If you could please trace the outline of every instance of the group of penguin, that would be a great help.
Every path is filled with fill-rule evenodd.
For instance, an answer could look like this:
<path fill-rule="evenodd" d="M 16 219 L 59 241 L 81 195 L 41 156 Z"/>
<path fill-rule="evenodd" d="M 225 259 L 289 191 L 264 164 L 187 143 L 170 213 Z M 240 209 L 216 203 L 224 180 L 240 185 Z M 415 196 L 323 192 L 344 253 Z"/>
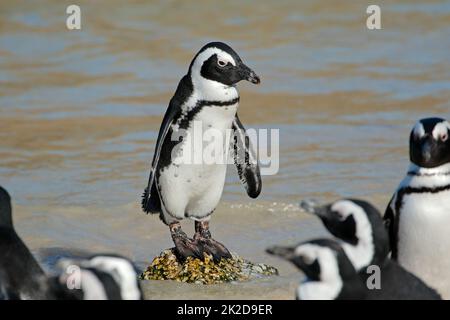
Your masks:
<path fill-rule="evenodd" d="M 365 201 L 350 199 L 344 199 L 325 206 L 319 206 L 313 201 L 302 201 L 301 207 L 319 217 L 325 227 L 334 237 L 333 239 L 318 239 L 305 242 L 293 247 L 268 247 L 267 252 L 287 259 L 304 272 L 306 278 L 297 289 L 297 298 L 302 300 L 315 299 L 413 299 L 434 300 L 450 298 L 450 234 L 448 230 L 450 224 L 450 123 L 442 118 L 426 118 L 417 122 L 410 135 L 410 157 L 411 163 L 406 176 L 400 184 L 387 207 L 384 219 L 375 207 Z M 380 274 L 378 287 L 371 284 L 372 276 L 376 270 Z"/>
<path fill-rule="evenodd" d="M 127 258 L 111 254 L 102 254 L 84 258 L 76 259 L 61 258 L 58 262 L 59 272 L 53 275 L 46 274 L 14 229 L 10 196 L 4 188 L 0 187 L 0 300 L 142 300 L 143 296 L 138 279 L 136 267 Z"/>
<path fill-rule="evenodd" d="M 450 225 L 450 124 L 442 118 L 427 118 L 419 121 L 412 130 L 410 138 L 410 153 L 411 165 L 405 178 L 390 201 L 383 220 L 379 212 L 366 201 L 346 199 L 320 207 L 311 201 L 302 202 L 303 208 L 319 217 L 334 239 L 319 239 L 306 242 L 294 247 L 271 247 L 266 252 L 286 258 L 303 271 L 306 277 L 297 290 L 297 299 L 432 299 L 450 298 L 450 233 L 446 230 Z M 162 222 L 168 226 L 174 245 L 174 252 L 180 261 L 192 257 L 202 259 L 206 253 L 216 261 L 231 257 L 230 251 L 210 234 L 209 221 L 222 196 L 228 162 L 204 163 L 185 161 L 187 152 L 189 160 L 198 155 L 198 142 L 189 138 L 203 139 L 203 135 L 197 135 L 198 123 L 203 132 L 213 129 L 226 139 L 212 141 L 216 155 L 232 156 L 240 179 L 251 198 L 257 198 L 262 191 L 262 180 L 257 156 L 244 127 L 237 114 L 240 98 L 236 85 L 243 79 L 258 85 L 261 79 L 246 65 L 232 48 L 221 42 L 212 42 L 202 47 L 190 63 L 187 74 L 181 79 L 164 116 L 158 135 L 148 181 L 142 199 L 143 212 L 159 215 Z M 128 259 L 115 255 L 101 255 L 75 260 L 61 260 L 60 264 L 62 272 L 58 275 L 47 276 L 15 232 L 12 223 L 10 198 L 5 189 L 0 190 L 0 299 L 143 299 L 135 267 Z M 195 235 L 191 238 L 182 230 L 180 221 L 187 218 L 195 221 Z M 380 283 L 373 288 L 367 284 L 374 266 L 379 269 Z M 77 273 L 68 273 L 69 268 Z"/>
<path fill-rule="evenodd" d="M 450 233 L 446 231 L 450 224 L 450 124 L 442 118 L 427 118 L 417 122 L 410 135 L 410 167 L 406 176 L 391 199 L 383 219 L 377 210 L 368 203 L 358 200 L 342 200 L 326 207 L 316 208 L 309 202 L 303 203 L 304 207 L 318 215 L 326 227 L 336 238 L 312 241 L 293 248 L 272 247 L 268 252 L 282 256 L 291 261 L 304 271 L 308 280 L 299 287 L 298 297 L 302 299 L 316 298 L 331 299 L 345 298 L 372 299 L 438 299 L 442 296 L 450 299 Z M 192 158 L 199 152 L 191 147 L 197 142 L 178 138 L 195 137 L 196 121 L 206 131 L 212 128 L 226 136 L 226 131 L 231 129 L 232 135 L 230 146 L 239 177 L 251 198 L 257 198 L 262 189 L 260 170 L 257 158 L 245 129 L 238 117 L 239 93 L 235 85 L 243 79 L 258 85 L 261 79 L 246 65 L 232 48 L 221 42 L 212 42 L 200 49 L 189 66 L 188 72 L 180 81 L 167 110 L 160 128 L 147 186 L 142 199 L 142 209 L 148 213 L 158 213 L 162 221 L 168 226 L 179 258 L 184 259 L 190 256 L 202 258 L 204 254 L 212 255 L 215 261 L 232 256 L 224 245 L 213 239 L 209 230 L 209 221 L 221 197 L 224 185 L 227 166 L 221 163 L 197 165 L 183 162 L 180 153 L 172 153 L 175 147 L 188 152 Z M 368 291 L 364 280 L 367 276 L 366 268 L 379 266 L 381 275 L 381 288 Z M 181 228 L 180 220 L 187 218 L 195 220 L 195 234 L 191 239 Z M 224 155 L 228 148 L 218 148 Z"/>

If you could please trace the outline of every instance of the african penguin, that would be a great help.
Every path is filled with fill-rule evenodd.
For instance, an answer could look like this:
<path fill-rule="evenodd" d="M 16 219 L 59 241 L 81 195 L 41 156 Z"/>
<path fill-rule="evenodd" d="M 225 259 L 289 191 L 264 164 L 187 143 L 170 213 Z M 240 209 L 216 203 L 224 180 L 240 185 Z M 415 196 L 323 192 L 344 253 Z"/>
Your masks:
<path fill-rule="evenodd" d="M 86 259 L 62 259 L 57 263 L 62 272 L 58 275 L 49 279 L 49 287 L 56 299 L 63 300 L 142 300 L 143 296 L 139 282 L 136 268 L 130 260 L 121 256 L 100 254 Z"/>
<path fill-rule="evenodd" d="M 297 300 L 357 300 L 366 299 L 366 291 L 362 281 L 351 262 L 338 242 L 330 239 L 319 239 L 302 243 L 293 247 L 283 247 L 275 246 L 266 250 L 268 253 L 279 256 L 291 262 L 305 273 L 305 279 L 299 286 L 296 293 Z"/>
<path fill-rule="evenodd" d="M 255 198 L 261 193 L 261 181 L 259 165 L 245 130 L 237 114 L 240 96 L 235 84 L 244 79 L 258 85 L 260 79 L 250 68 L 245 65 L 235 51 L 226 44 L 219 42 L 213 42 L 206 45 L 196 54 L 189 67 L 188 72 L 181 80 L 169 105 L 160 128 L 147 186 L 142 199 L 142 209 L 148 213 L 159 213 L 162 221 L 169 226 L 178 259 L 183 260 L 190 256 L 203 259 L 204 253 L 212 255 L 215 261 L 225 258 L 231 258 L 231 254 L 223 245 L 212 238 L 209 229 L 209 220 L 220 200 L 224 186 L 230 144 L 239 176 L 244 185 L 249 196 Z M 192 240 L 182 231 L 180 221 L 186 217 L 195 221 L 195 234 Z M 224 161 L 205 161 L 204 157 L 209 149 L 214 149 L 214 155 Z M 202 135 L 198 132 L 214 137 L 207 146 L 202 145 Z"/>
<path fill-rule="evenodd" d="M 409 143 L 410 166 L 406 175 L 394 194 L 386 210 L 384 217 L 389 233 L 393 259 L 397 260 L 401 265 L 421 278 L 433 287 L 437 289 L 445 299 L 450 299 L 450 256 L 449 252 L 450 244 L 450 144 L 450 123 L 442 118 L 426 118 L 417 122 L 411 132 Z"/>
<path fill-rule="evenodd" d="M 47 292 L 46 283 L 46 276 L 40 266 L 27 247 L 16 233 L 13 223 L 11 201 L 9 194 L 6 190 L 0 187 L 0 296 L 2 299 L 15 300 L 17 299 L 26 300 L 30 299 L 35 300 L 49 299 L 50 297 Z"/>
<path fill-rule="evenodd" d="M 370 290 L 370 299 L 393 299 L 397 300 L 406 299 L 440 299 L 439 294 L 414 275 L 406 270 L 388 257 L 389 253 L 389 243 L 388 234 L 385 228 L 379 211 L 368 202 L 355 199 L 343 199 L 322 207 L 312 205 L 306 201 L 301 204 L 303 208 L 319 217 L 329 232 L 342 241 L 341 245 L 365 284 L 372 273 L 368 271 L 369 266 L 378 266 L 380 271 L 380 288 Z"/>

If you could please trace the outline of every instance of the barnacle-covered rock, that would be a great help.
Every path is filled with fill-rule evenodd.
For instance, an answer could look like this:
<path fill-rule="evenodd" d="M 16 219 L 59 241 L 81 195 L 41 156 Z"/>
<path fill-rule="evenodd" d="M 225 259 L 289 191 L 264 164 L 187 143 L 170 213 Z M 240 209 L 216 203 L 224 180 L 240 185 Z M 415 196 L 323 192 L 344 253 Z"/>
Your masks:
<path fill-rule="evenodd" d="M 184 263 L 180 263 L 171 249 L 167 249 L 158 256 L 154 258 L 152 262 L 144 272 L 139 276 L 144 280 L 174 280 L 182 282 L 202 284 L 213 284 L 237 281 L 245 281 L 266 276 L 277 275 L 279 271 L 275 268 L 264 264 L 255 264 L 232 253 L 232 259 L 223 259 L 217 263 L 214 262 L 211 256 L 205 255 L 203 260 L 196 258 L 188 257 Z"/>

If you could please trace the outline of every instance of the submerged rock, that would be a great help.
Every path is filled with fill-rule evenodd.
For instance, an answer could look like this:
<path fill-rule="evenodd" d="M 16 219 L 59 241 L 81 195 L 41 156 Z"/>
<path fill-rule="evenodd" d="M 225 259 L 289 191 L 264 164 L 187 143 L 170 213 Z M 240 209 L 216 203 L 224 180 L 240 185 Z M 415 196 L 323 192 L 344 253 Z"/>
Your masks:
<path fill-rule="evenodd" d="M 223 259 L 217 263 L 213 261 L 212 257 L 205 255 L 204 261 L 197 258 L 189 257 L 184 263 L 180 263 L 171 249 L 167 249 L 158 256 L 154 258 L 152 262 L 145 271 L 141 274 L 140 278 L 144 280 L 174 280 L 187 283 L 208 284 L 213 284 L 237 281 L 246 281 L 257 278 L 274 275 L 278 275 L 278 270 L 271 266 L 264 264 L 255 264 L 234 254 L 232 259 Z"/>

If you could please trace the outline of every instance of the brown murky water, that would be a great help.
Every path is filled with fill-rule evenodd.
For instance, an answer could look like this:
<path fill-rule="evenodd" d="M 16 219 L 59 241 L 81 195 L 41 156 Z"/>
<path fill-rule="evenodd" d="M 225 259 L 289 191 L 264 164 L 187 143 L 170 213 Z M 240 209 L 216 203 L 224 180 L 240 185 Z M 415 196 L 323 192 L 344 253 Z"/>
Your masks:
<path fill-rule="evenodd" d="M 277 175 L 263 177 L 264 188 L 260 199 L 249 201 L 234 172 L 230 167 L 222 204 L 212 219 L 213 233 L 234 251 L 257 262 L 264 261 L 280 267 L 282 276 L 251 283 L 206 287 L 154 282 L 145 284 L 149 298 L 292 298 L 293 287 L 301 276 L 292 267 L 265 254 L 264 247 L 276 243 L 290 243 L 326 234 L 317 222 L 296 209 L 299 199 L 312 197 L 325 201 L 345 196 L 360 197 L 370 200 L 383 209 L 407 167 L 407 140 L 410 128 L 417 119 L 431 115 L 450 116 L 450 3 L 442 1 L 377 1 L 382 9 L 382 31 L 368 31 L 365 26 L 365 1 L 233 1 L 157 2 L 131 1 L 125 6 L 122 1 L 79 1 L 82 11 L 82 31 L 68 31 L 65 27 L 67 1 L 2 1 L 0 5 L 0 182 L 14 196 L 16 229 L 49 268 L 54 256 L 76 250 L 117 252 L 130 256 L 142 267 L 161 250 L 171 245 L 168 232 L 155 216 L 145 216 L 139 209 L 140 195 L 145 184 L 160 121 L 178 81 L 185 73 L 192 57 L 203 44 L 216 39 L 229 43 L 262 78 L 260 87 L 242 82 L 240 116 L 247 127 L 280 129 L 280 169 Z"/>

